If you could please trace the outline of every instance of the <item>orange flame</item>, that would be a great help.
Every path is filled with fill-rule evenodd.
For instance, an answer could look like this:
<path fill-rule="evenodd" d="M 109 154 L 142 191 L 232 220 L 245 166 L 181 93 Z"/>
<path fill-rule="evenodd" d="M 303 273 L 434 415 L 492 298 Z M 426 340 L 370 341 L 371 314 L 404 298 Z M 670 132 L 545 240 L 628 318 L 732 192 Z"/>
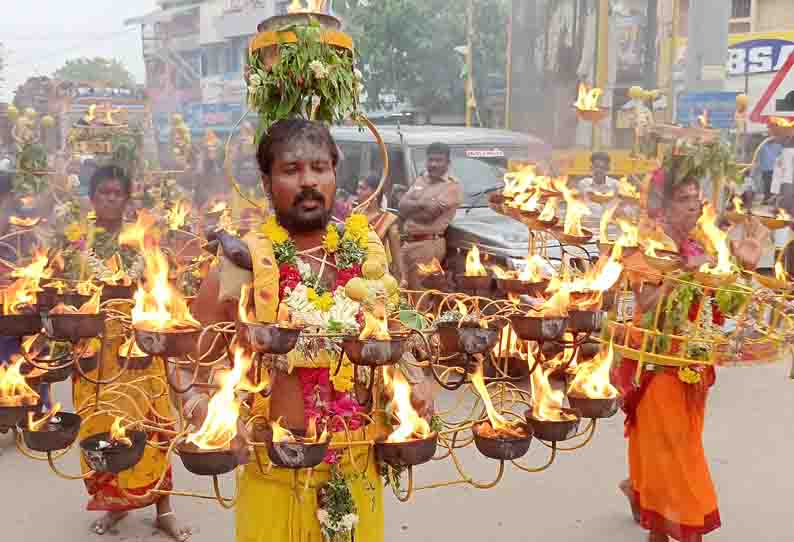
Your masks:
<path fill-rule="evenodd" d="M 779 208 L 778 213 L 776 217 L 779 220 L 790 221 L 788 222 L 792 221 L 792 217 L 785 209 Z"/>
<path fill-rule="evenodd" d="M 240 296 L 238 304 L 238 321 L 242 323 L 251 323 L 255 321 L 252 304 L 253 298 L 253 287 L 249 284 L 244 284 L 241 288 Z M 278 321 L 281 321 L 281 314 L 283 303 L 279 305 L 279 316 Z"/>
<path fill-rule="evenodd" d="M 600 352 L 590 361 L 584 363 L 580 363 L 576 368 L 574 377 L 567 392 L 582 395 L 591 399 L 608 399 L 618 397 L 618 390 L 610 383 L 610 372 L 614 355 L 613 346 L 610 342 L 609 349 L 605 352 Z"/>
<path fill-rule="evenodd" d="M 434 257 L 429 264 L 418 263 L 417 265 L 420 274 L 427 276 L 443 273 L 443 269 L 438 259 Z"/>
<path fill-rule="evenodd" d="M 42 219 L 41 217 L 37 217 L 25 218 L 14 216 L 9 217 L 9 224 L 15 226 L 22 228 L 30 228 L 34 227 L 40 223 Z"/>
<path fill-rule="evenodd" d="M 421 439 L 428 437 L 431 432 L 428 422 L 417 414 L 411 403 L 411 388 L 398 369 L 385 368 L 383 372 L 385 386 L 392 391 L 392 399 L 391 404 L 395 416 L 401 425 L 389 435 L 387 442 L 405 442 L 416 438 Z"/>
<path fill-rule="evenodd" d="M 219 375 L 220 388 L 211 398 L 208 407 L 208 414 L 199 430 L 188 435 L 187 442 L 195 444 L 199 449 L 210 450 L 225 449 L 238 434 L 237 423 L 239 417 L 241 401 L 235 391 L 252 388 L 245 377 L 252 364 L 252 359 L 243 348 L 236 346 L 234 353 L 234 362 L 231 370 Z"/>
<path fill-rule="evenodd" d="M 156 236 L 148 237 L 147 234 L 157 220 L 144 210 L 140 212 L 136 224 L 124 229 L 119 238 L 119 244 L 135 246 L 145 257 L 145 284 L 140 284 L 134 296 L 135 305 L 132 311 L 133 325 L 157 331 L 190 327 L 199 328 L 200 324 L 195 320 L 190 312 L 184 297 L 169 283 L 169 262 L 160 249 L 159 240 Z"/>
<path fill-rule="evenodd" d="M 380 341 L 387 341 L 391 339 L 388 326 L 388 317 L 386 309 L 382 303 L 378 303 L 371 311 L 364 308 L 364 325 L 359 336 L 359 340 L 363 340 L 372 339 Z"/>
<path fill-rule="evenodd" d="M 272 441 L 275 443 L 292 443 L 297 442 L 292 432 L 285 428 L 281 425 L 282 417 L 278 418 L 280 419 L 271 422 L 272 436 Z"/>
<path fill-rule="evenodd" d="M 618 190 L 621 197 L 632 199 L 640 199 L 640 194 L 636 186 L 629 181 L 627 177 L 622 177 L 619 182 Z"/>
<path fill-rule="evenodd" d="M 124 359 L 129 358 L 141 358 L 149 356 L 140 349 L 133 335 L 126 339 L 124 343 L 119 347 L 118 353 L 119 357 Z"/>
<path fill-rule="evenodd" d="M 584 236 L 581 223 L 583 217 L 590 216 L 591 212 L 588 206 L 583 200 L 579 198 L 576 191 L 566 186 L 561 186 L 562 191 L 566 204 L 566 214 L 564 224 L 564 230 L 565 234 L 580 237 Z"/>
<path fill-rule="evenodd" d="M 471 378 L 473 385 L 483 402 L 491 427 L 495 432 L 515 436 L 524 436 L 516 430 L 520 426 L 520 422 L 508 422 L 493 405 L 492 400 L 485 384 L 483 374 L 482 364 L 480 364 Z"/>
<path fill-rule="evenodd" d="M 609 237 L 608 230 L 609 226 L 612 222 L 614 216 L 617 210 L 617 204 L 615 204 L 606 209 L 602 216 L 600 223 L 600 233 L 599 237 L 601 242 L 605 243 L 609 242 Z"/>
<path fill-rule="evenodd" d="M 554 369 L 544 370 L 539 366 L 531 373 L 532 413 L 533 418 L 543 421 L 562 421 L 573 418 L 571 415 L 562 411 L 562 406 L 565 395 L 562 390 L 555 391 L 552 387 L 549 381 L 549 375 Z M 531 369 L 534 365 L 534 359 L 530 355 L 529 363 Z"/>
<path fill-rule="evenodd" d="M 655 250 L 664 250 L 666 246 L 662 243 L 653 239 L 645 239 L 645 249 L 644 254 L 650 257 L 656 258 L 671 259 L 669 256 L 659 256 Z"/>
<path fill-rule="evenodd" d="M 554 197 L 548 199 L 543 209 L 538 217 L 538 220 L 546 222 L 553 220 L 556 215 L 556 212 L 558 204 L 558 198 Z"/>
<path fill-rule="evenodd" d="M 545 260 L 537 254 L 527 258 L 525 268 L 519 275 L 520 280 L 531 283 L 537 283 L 542 281 L 546 278 L 548 278 L 546 271 L 547 266 Z"/>
<path fill-rule="evenodd" d="M 38 281 L 27 279 L 19 279 L 7 287 L 2 291 L 3 309 L 3 315 L 22 314 L 26 309 L 36 304 L 38 288 Z"/>
<path fill-rule="evenodd" d="M 508 324 L 500 332 L 500 337 L 499 342 L 493 347 L 493 355 L 497 358 L 508 356 L 526 360 L 527 358 L 525 342 L 519 340 L 517 335 Z"/>
<path fill-rule="evenodd" d="M 185 223 L 187 217 L 191 210 L 191 206 L 190 204 L 180 200 L 168 211 L 166 216 L 169 227 L 172 230 L 179 230 Z"/>
<path fill-rule="evenodd" d="M 39 400 L 39 396 L 27 383 L 26 379 L 21 373 L 21 368 L 25 358 L 16 355 L 11 358 L 10 364 L 6 367 L 0 366 L 0 405 L 5 406 L 14 406 L 33 405 L 37 404 Z"/>
<path fill-rule="evenodd" d="M 210 214 L 219 213 L 225 211 L 227 208 L 227 203 L 223 201 L 217 201 L 207 212 Z"/>
<path fill-rule="evenodd" d="M 574 105 L 579 111 L 599 111 L 600 109 L 598 103 L 600 98 L 603 93 L 602 89 L 596 87 L 592 88 L 588 85 L 581 82 L 578 89 L 578 98 Z"/>
<path fill-rule="evenodd" d="M 728 234 L 720 229 L 717 225 L 717 215 L 715 209 L 710 203 L 705 203 L 702 214 L 698 222 L 698 225 L 708 240 L 712 250 L 717 256 L 717 262 L 715 266 L 705 262 L 700 268 L 700 272 L 716 275 L 730 275 L 733 271 L 733 265 L 731 262 L 731 254 L 728 237 Z"/>
<path fill-rule="evenodd" d="M 55 403 L 50 411 L 36 421 L 33 411 L 28 413 L 28 430 L 32 432 L 39 432 L 47 423 L 50 420 L 60 412 L 62 407 L 60 403 Z"/>
<path fill-rule="evenodd" d="M 790 120 L 780 117 L 770 117 L 768 120 L 768 125 L 784 128 L 794 128 L 794 119 Z"/>
<path fill-rule="evenodd" d="M 739 214 L 746 214 L 746 211 L 743 204 L 742 198 L 738 196 L 735 196 L 732 201 L 734 206 L 734 211 Z"/>
<path fill-rule="evenodd" d="M 787 282 L 789 279 L 788 274 L 785 270 L 784 267 L 779 260 L 775 265 L 775 275 L 778 280 Z"/>
<path fill-rule="evenodd" d="M 474 244 L 466 256 L 465 276 L 476 277 L 486 276 L 487 272 L 481 261 L 479 248 Z"/>
<path fill-rule="evenodd" d="M 512 199 L 524 194 L 531 192 L 534 188 L 536 180 L 536 168 L 533 164 L 522 169 L 523 170 L 507 173 L 504 177 L 505 187 L 502 192 L 506 199 Z"/>
<path fill-rule="evenodd" d="M 50 278 L 53 273 L 53 269 L 48 267 L 49 259 L 46 249 L 38 246 L 34 251 L 32 259 L 28 265 L 24 267 L 14 269 L 10 275 L 14 278 L 20 278 L 38 281 L 43 278 Z"/>
<path fill-rule="evenodd" d="M 132 442 L 127 436 L 126 427 L 122 426 L 122 420 L 120 417 L 116 417 L 111 427 L 110 432 L 110 437 L 112 441 L 118 444 L 128 447 L 132 447 Z"/>

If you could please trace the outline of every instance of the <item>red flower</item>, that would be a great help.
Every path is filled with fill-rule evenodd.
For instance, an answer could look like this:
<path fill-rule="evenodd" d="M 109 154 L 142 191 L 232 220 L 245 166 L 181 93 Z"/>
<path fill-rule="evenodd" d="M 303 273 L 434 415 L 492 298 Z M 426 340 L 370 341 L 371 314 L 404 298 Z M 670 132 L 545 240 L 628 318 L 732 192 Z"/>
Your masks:
<path fill-rule="evenodd" d="M 719 307 L 717 303 L 712 303 L 712 323 L 715 325 L 720 326 L 724 325 L 725 321 L 726 320 Z"/>
<path fill-rule="evenodd" d="M 294 266 L 287 264 L 281 264 L 279 267 L 279 298 L 283 300 L 285 296 L 285 292 L 288 288 L 293 289 L 299 284 L 301 283 L 301 278 L 300 273 L 296 266 Z"/>
<path fill-rule="evenodd" d="M 338 271 L 336 280 L 335 289 L 339 287 L 345 287 L 349 281 L 356 277 L 360 277 L 362 273 L 361 264 L 356 264 L 346 269 L 342 269 Z"/>
<path fill-rule="evenodd" d="M 688 318 L 689 322 L 694 322 L 697 318 L 699 312 L 700 306 L 700 300 L 691 302 L 689 309 Z"/>

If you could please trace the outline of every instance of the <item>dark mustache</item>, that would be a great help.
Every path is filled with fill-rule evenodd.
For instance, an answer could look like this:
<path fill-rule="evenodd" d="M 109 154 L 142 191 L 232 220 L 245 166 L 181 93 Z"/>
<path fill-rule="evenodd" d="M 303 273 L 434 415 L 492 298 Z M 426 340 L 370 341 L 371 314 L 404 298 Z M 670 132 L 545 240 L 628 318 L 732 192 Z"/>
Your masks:
<path fill-rule="evenodd" d="M 297 194 L 293 202 L 294 206 L 306 201 L 316 200 L 325 205 L 325 198 L 323 194 L 317 190 L 312 188 L 309 188 L 304 190 Z"/>

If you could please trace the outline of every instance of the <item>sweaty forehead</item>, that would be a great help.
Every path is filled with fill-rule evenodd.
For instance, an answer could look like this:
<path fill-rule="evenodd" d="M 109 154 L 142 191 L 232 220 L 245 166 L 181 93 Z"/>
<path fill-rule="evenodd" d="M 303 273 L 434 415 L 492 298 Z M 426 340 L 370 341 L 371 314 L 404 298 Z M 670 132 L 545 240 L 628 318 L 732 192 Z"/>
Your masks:
<path fill-rule="evenodd" d="M 297 162 L 302 161 L 306 162 L 327 161 L 332 161 L 332 156 L 327 143 L 318 141 L 313 141 L 306 138 L 298 138 L 291 141 L 278 144 L 275 148 L 273 155 L 274 161 L 287 162 Z"/>

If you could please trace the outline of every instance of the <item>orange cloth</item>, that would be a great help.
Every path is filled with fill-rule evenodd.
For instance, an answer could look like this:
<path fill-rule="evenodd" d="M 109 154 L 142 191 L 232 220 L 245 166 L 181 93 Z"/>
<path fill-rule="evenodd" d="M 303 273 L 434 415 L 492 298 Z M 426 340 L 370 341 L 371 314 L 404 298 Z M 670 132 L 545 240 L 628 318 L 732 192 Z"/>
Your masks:
<path fill-rule="evenodd" d="M 704 373 L 704 382 L 699 385 L 686 384 L 679 379 L 675 370 L 666 369 L 654 372 L 644 384 L 636 405 L 634 422 L 628 427 L 628 447 L 630 478 L 640 512 L 642 528 L 665 534 L 681 542 L 701 542 L 702 536 L 720 527 L 720 520 L 715 489 L 709 471 L 702 442 L 707 391 L 713 380 L 713 372 Z"/>

